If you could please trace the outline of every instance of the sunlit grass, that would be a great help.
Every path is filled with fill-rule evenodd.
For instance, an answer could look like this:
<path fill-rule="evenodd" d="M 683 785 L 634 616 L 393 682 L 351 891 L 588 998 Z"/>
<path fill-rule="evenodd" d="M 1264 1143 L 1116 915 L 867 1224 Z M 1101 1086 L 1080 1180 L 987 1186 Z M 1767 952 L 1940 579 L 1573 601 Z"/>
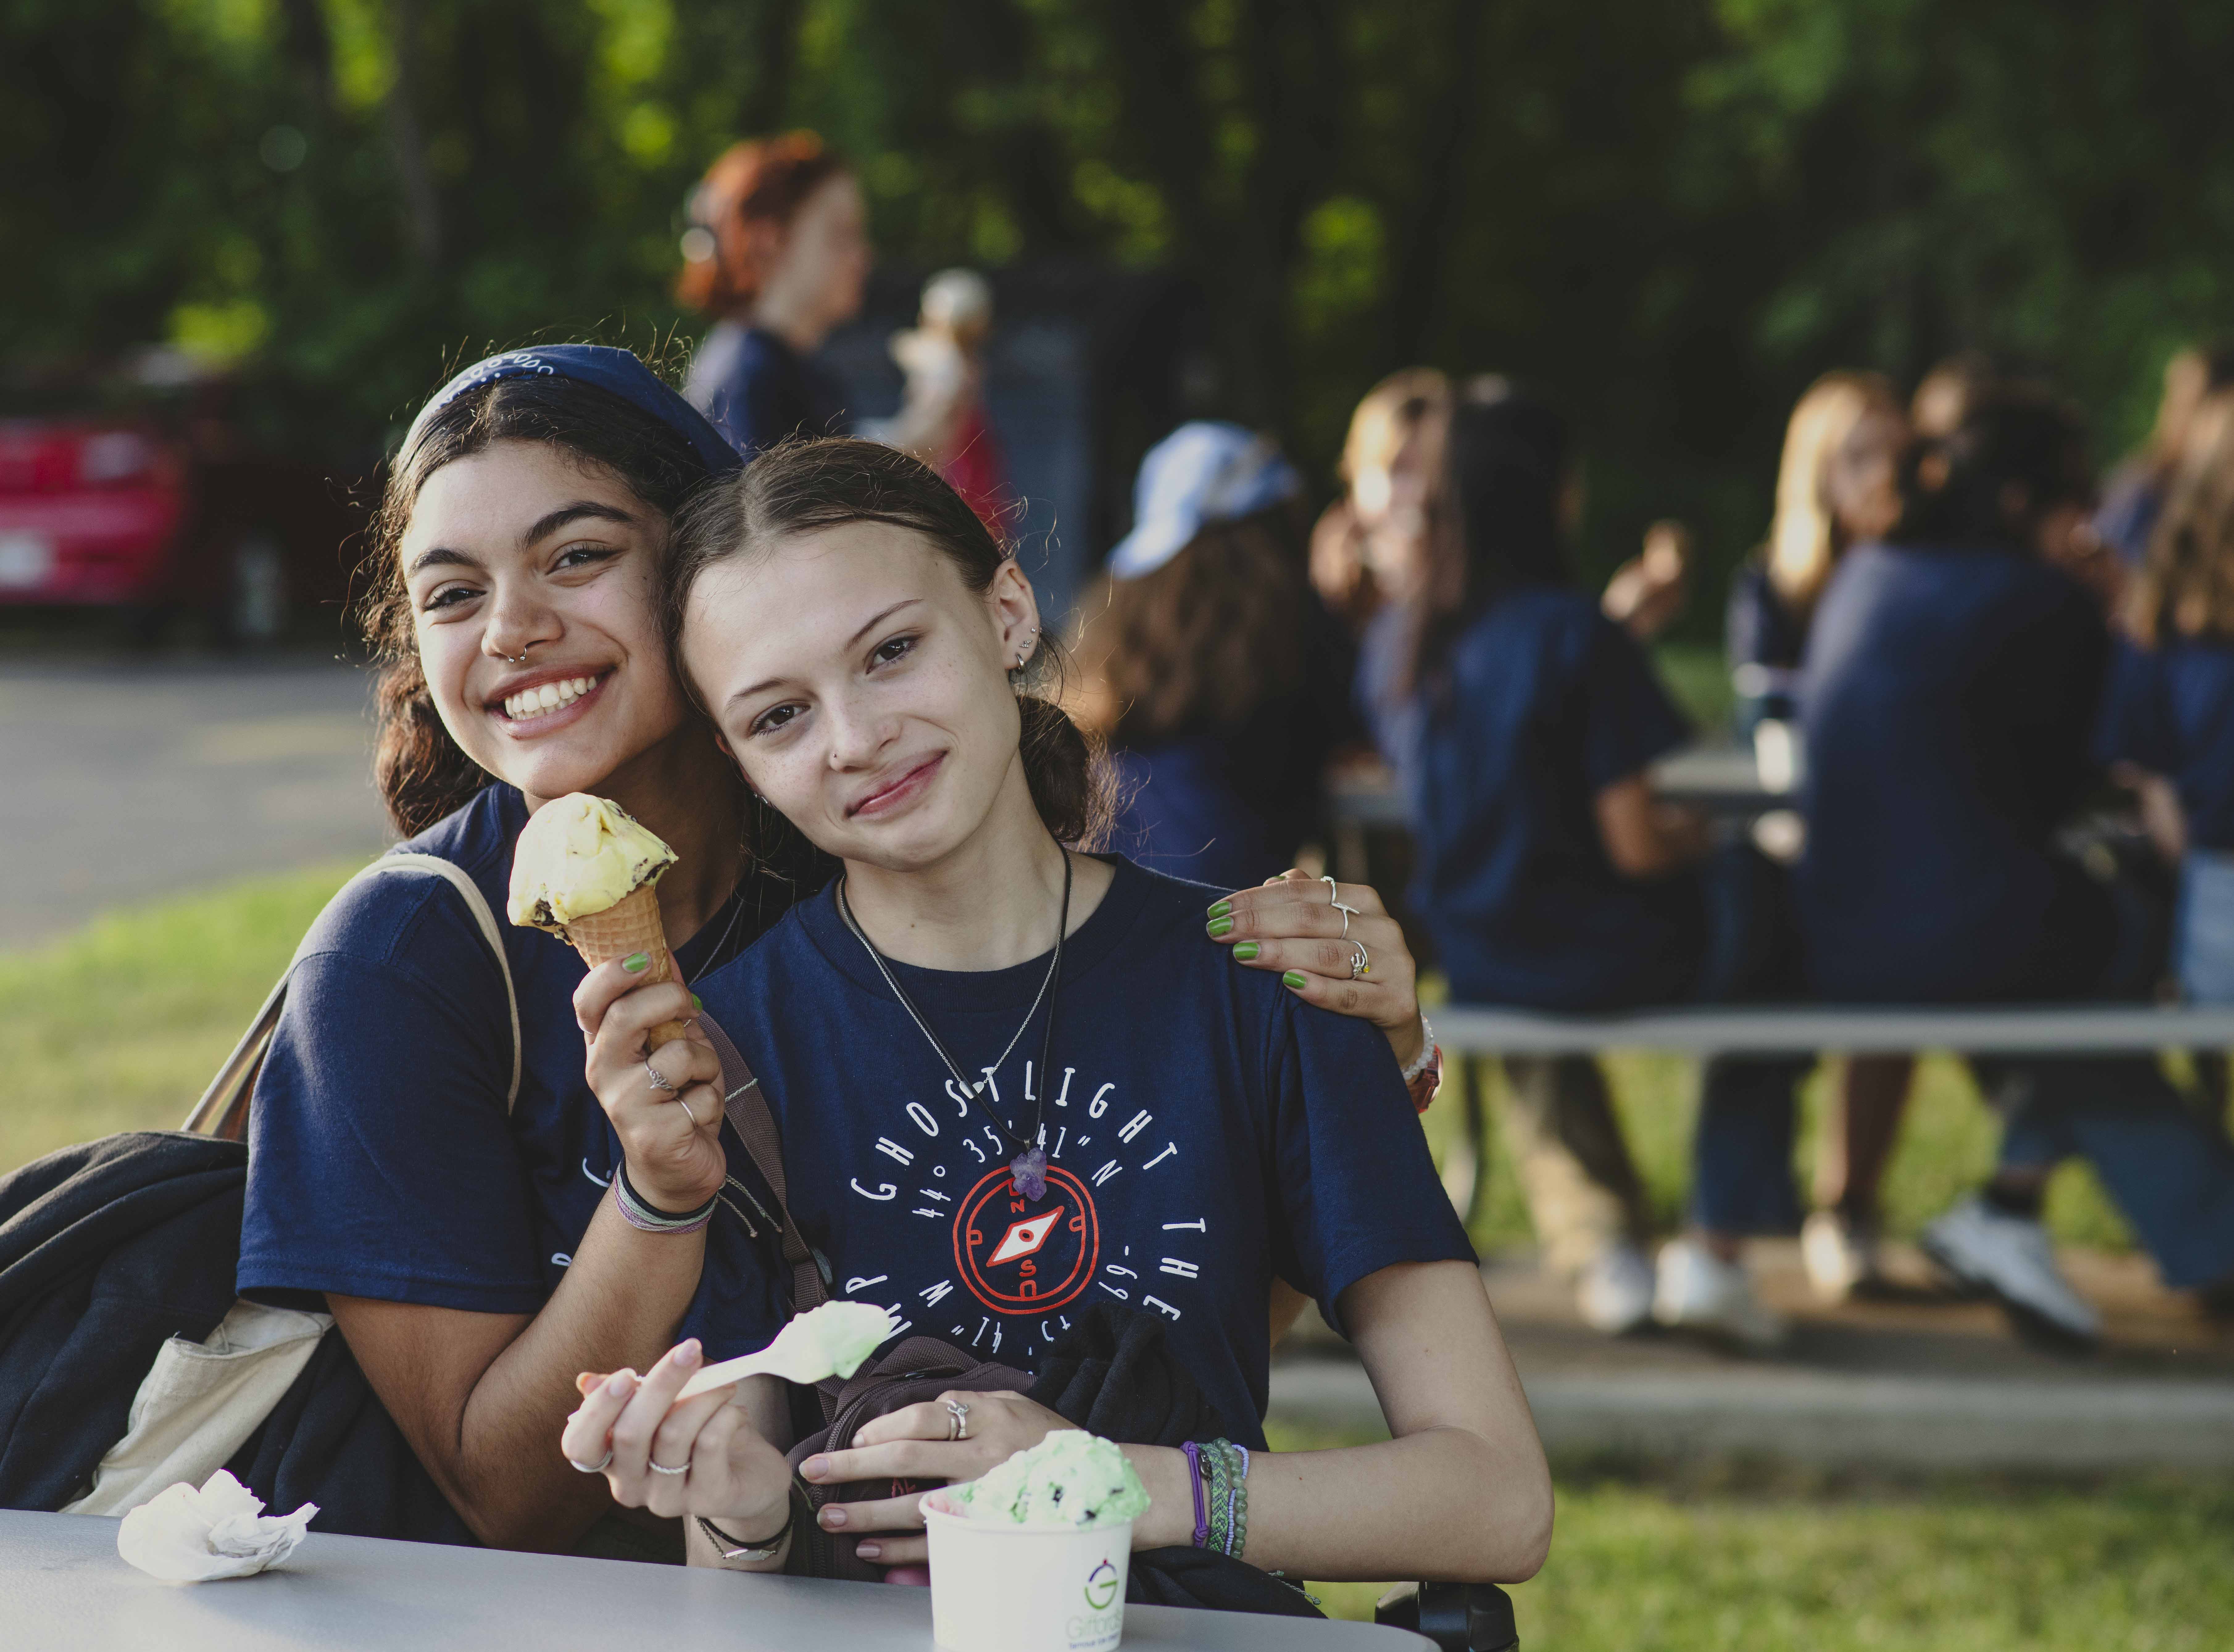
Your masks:
<path fill-rule="evenodd" d="M 209 1081 L 283 970 L 307 926 L 355 865 L 330 865 L 248 880 L 213 892 L 162 902 L 105 917 L 75 935 L 29 949 L 0 951 L 0 1171 L 67 1145 L 123 1130 L 176 1127 Z"/>
<path fill-rule="evenodd" d="M 1570 1652 L 1740 1652 L 1803 1648 L 1811 1652 L 2199 1652 L 2234 1644 L 2234 1570 L 2224 1560 L 2234 1535 L 2234 1492 L 2222 1487 L 2152 1484 L 2048 1490 L 1939 1487 L 1932 1491 L 1832 1499 L 1687 1496 L 1655 1487 L 1562 1485 L 1552 1555 L 1538 1578 L 1513 1590 L 1522 1647 Z M 1384 1584 L 1313 1584 L 1329 1615 L 1368 1620 Z"/>

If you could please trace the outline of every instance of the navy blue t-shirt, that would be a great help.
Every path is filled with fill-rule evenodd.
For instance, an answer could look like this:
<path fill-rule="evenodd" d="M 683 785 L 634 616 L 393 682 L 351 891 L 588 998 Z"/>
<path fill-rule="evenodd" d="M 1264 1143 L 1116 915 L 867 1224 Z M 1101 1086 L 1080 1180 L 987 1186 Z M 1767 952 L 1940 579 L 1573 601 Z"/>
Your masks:
<path fill-rule="evenodd" d="M 1360 702 L 1406 791 L 1419 860 L 1409 898 L 1431 930 L 1456 999 L 1579 1012 L 1683 997 L 1698 970 L 1704 930 L 1699 883 L 1688 872 L 1647 883 L 1622 877 L 1607 858 L 1594 813 L 1597 794 L 1687 741 L 1689 728 L 1661 689 L 1642 650 L 1582 591 L 1547 584 L 1505 593 L 1460 633 L 1447 659 L 1447 685 L 1392 699 L 1404 617 L 1385 611 L 1368 631 L 1360 672 Z"/>
<path fill-rule="evenodd" d="M 747 460 L 794 435 L 827 436 L 846 434 L 847 428 L 839 388 L 819 363 L 800 356 L 786 339 L 768 330 L 724 321 L 710 330 L 694 356 L 683 394 Z"/>
<path fill-rule="evenodd" d="M 480 930 L 454 887 L 433 875 L 400 872 L 352 886 L 326 908 L 307 938 L 255 1096 L 238 1289 L 284 1302 L 322 1292 L 494 1313 L 535 1313 L 557 1287 L 620 1159 L 618 1142 L 584 1076 L 585 1051 L 571 996 L 587 971 L 578 955 L 559 938 L 505 921 L 513 851 L 527 811 L 517 789 L 492 784 L 467 806 L 401 848 L 447 858 L 472 875 L 496 915 L 517 991 L 524 1061 L 516 1106 L 504 1110 L 513 1054 L 504 988 Z M 705 1277 L 689 1327 L 718 1358 L 761 1347 L 781 1324 L 781 1269 L 761 1253 L 738 1215 L 724 1207 L 709 1231 Z M 687 977 L 736 956 L 757 933 L 748 889 L 676 953 Z"/>
<path fill-rule="evenodd" d="M 2050 853 L 2051 834 L 2094 782 L 2089 746 L 2108 656 L 2108 636 L 2096 607 L 2076 584 L 2030 554 L 1992 548 L 1937 549 L 1871 544 L 1846 553 L 1814 616 L 1803 683 L 1807 846 L 1796 878 L 1813 986 L 1826 997 L 1888 1002 L 1984 999 L 2051 990 L 2052 963 L 2077 944 L 2057 930 L 2073 880 Z"/>
<path fill-rule="evenodd" d="M 1066 944 L 1050 1074 L 1037 1071 L 1042 1022 L 1036 1017 L 991 1079 L 988 1104 L 1022 1135 L 1045 1090 L 1046 1194 L 1035 1201 L 1013 1192 L 1008 1166 L 1015 1150 L 955 1082 L 839 914 L 830 889 L 798 905 L 741 960 L 698 983 L 707 1012 L 729 1034 L 761 1081 L 781 1132 L 793 1215 L 833 1265 L 837 1296 L 889 1306 L 908 1328 L 1028 1370 L 1089 1303 L 1106 1300 L 1165 1316 L 1174 1348 L 1217 1407 L 1231 1437 L 1258 1445 L 1267 1394 L 1269 1286 L 1276 1273 L 1329 1307 L 1348 1285 L 1392 1263 L 1473 1257 L 1434 1172 L 1392 1053 L 1375 1027 L 1303 1004 L 1272 974 L 1238 968 L 1202 934 L 1204 906 L 1218 892 L 1114 860 L 1114 885 Z M 1048 971 L 1046 956 L 1008 970 L 963 974 L 890 966 L 966 1073 L 995 1061 L 1032 1005 Z"/>
<path fill-rule="evenodd" d="M 2190 844 L 2198 848 L 2221 852 L 2234 850 L 2234 641 L 2169 641 L 2151 650 L 2120 644 L 2106 701 L 2098 753 L 2105 761 L 2126 761 L 2173 781 L 2185 815 Z"/>
<path fill-rule="evenodd" d="M 1725 648 L 1727 661 L 1733 669 L 1749 663 L 1778 670 L 1797 669 L 1806 643 L 1807 616 L 1795 611 L 1777 589 L 1764 563 L 1757 558 L 1741 566 L 1733 576 L 1729 597 L 1726 607 Z"/>

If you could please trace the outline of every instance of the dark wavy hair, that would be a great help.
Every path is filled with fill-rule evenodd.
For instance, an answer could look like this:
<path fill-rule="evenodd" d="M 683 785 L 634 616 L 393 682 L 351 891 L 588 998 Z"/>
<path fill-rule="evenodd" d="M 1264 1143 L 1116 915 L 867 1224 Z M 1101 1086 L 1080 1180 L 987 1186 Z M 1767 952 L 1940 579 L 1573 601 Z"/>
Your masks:
<path fill-rule="evenodd" d="M 506 378 L 469 390 L 438 411 L 392 467 L 372 528 L 369 552 L 360 571 L 367 589 L 358 615 L 380 668 L 376 694 L 377 731 L 374 776 L 392 820 L 404 836 L 416 835 L 467 802 L 492 777 L 461 749 L 441 721 L 421 667 L 398 548 L 421 492 L 439 468 L 506 441 L 541 442 L 613 474 L 645 504 L 670 518 L 709 472 L 686 438 L 622 397 L 572 379 L 553 375 Z"/>
<path fill-rule="evenodd" d="M 681 635 L 689 596 L 700 575 L 722 563 L 762 552 L 778 540 L 854 523 L 879 523 L 919 534 L 954 564 L 970 591 L 983 593 L 1014 552 L 993 538 L 973 508 L 930 467 L 906 454 L 879 443 L 851 438 L 794 439 L 765 452 L 741 472 L 710 484 L 694 496 L 676 518 L 670 542 L 664 617 L 669 645 L 687 693 L 705 710 L 699 689 L 682 666 Z M 1011 672 L 1021 713 L 1020 749 L 1033 803 L 1051 833 L 1061 842 L 1092 849 L 1105 841 L 1113 810 L 1100 747 L 1055 701 L 1025 690 L 1062 674 L 1061 651 L 1044 627 L 1026 664 Z"/>
<path fill-rule="evenodd" d="M 1468 625 L 1505 593 L 1525 585 L 1566 584 L 1571 579 L 1560 519 L 1560 498 L 1571 462 L 1571 435 L 1564 418 L 1548 404 L 1522 394 L 1506 393 L 1463 402 L 1453 414 L 1446 448 L 1442 519 L 1428 539 L 1422 586 L 1406 618 L 1408 630 L 1391 689 L 1401 696 L 1421 689 L 1440 692 L 1450 650 Z"/>
<path fill-rule="evenodd" d="M 1075 647 L 1081 667 L 1106 685 L 1116 721 L 1105 733 L 1117 747 L 1138 747 L 1192 733 L 1237 731 L 1262 705 L 1296 693 L 1303 684 L 1305 609 L 1311 599 L 1306 571 L 1309 519 L 1293 501 L 1238 519 L 1210 524 L 1165 565 L 1136 579 L 1098 578 L 1080 605 L 1086 616 Z"/>

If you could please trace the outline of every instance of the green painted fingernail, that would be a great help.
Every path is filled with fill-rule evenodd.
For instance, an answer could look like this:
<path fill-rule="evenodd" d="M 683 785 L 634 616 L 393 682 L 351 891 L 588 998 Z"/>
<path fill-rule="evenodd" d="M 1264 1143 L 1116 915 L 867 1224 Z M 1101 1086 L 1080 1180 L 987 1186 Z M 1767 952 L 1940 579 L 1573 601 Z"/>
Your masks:
<path fill-rule="evenodd" d="M 1284 984 L 1292 989 L 1300 990 L 1307 984 L 1307 978 L 1301 971 L 1289 970 L 1283 974 L 1282 978 Z"/>
<path fill-rule="evenodd" d="M 1259 944 L 1253 941 L 1247 941 L 1237 944 L 1232 950 L 1231 955 L 1235 960 L 1241 962 L 1253 961 L 1258 955 L 1260 950 Z"/>
<path fill-rule="evenodd" d="M 622 959 L 622 966 L 625 971 L 633 973 L 643 971 L 649 966 L 649 953 L 639 951 Z"/>
<path fill-rule="evenodd" d="M 1208 934 L 1212 937 L 1220 937 L 1231 932 L 1234 925 L 1234 920 L 1229 917 L 1221 917 L 1210 921 L 1206 926 Z"/>
<path fill-rule="evenodd" d="M 703 1007 L 702 999 L 694 992 L 691 996 L 695 1010 L 702 1010 Z"/>
<path fill-rule="evenodd" d="M 1231 899 L 1221 898 L 1208 908 L 1206 917 L 1212 919 L 1225 917 L 1230 915 L 1232 910 Z"/>

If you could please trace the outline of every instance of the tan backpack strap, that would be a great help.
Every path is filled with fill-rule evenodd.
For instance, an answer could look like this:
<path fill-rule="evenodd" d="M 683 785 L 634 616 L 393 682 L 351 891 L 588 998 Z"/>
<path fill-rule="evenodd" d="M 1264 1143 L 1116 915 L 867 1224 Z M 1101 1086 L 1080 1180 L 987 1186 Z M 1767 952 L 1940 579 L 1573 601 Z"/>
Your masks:
<path fill-rule="evenodd" d="M 279 1020 L 293 966 L 302 955 L 299 945 L 297 955 L 181 1126 L 184 1131 L 232 1139 L 244 1139 L 253 1085 Z M 513 1061 L 506 1102 L 507 1115 L 515 1106 L 523 1071 L 523 1049 L 516 993 L 500 930 L 482 891 L 463 868 L 442 857 L 402 852 L 380 857 L 352 876 L 344 889 L 374 876 L 395 871 L 429 872 L 450 883 L 465 901 L 493 955 L 505 983 L 510 1019 Z"/>
<path fill-rule="evenodd" d="M 757 1079 L 728 1035 L 710 1016 L 701 1011 L 696 1020 L 712 1044 L 722 1065 L 725 1114 L 775 1201 L 784 1260 L 792 1271 L 794 1314 L 807 1311 L 829 1299 L 830 1277 L 826 1260 L 807 1244 L 790 1212 L 779 1131 Z"/>
<path fill-rule="evenodd" d="M 389 871 L 414 869 L 435 874 L 447 880 L 464 899 L 490 949 L 506 987 L 511 1032 L 513 1062 L 506 1103 L 507 1115 L 515 1107 L 522 1076 L 523 1048 L 517 996 L 502 934 L 493 911 L 477 883 L 461 865 L 442 857 L 413 852 L 398 852 L 383 856 L 359 872 L 351 883 Z"/>

